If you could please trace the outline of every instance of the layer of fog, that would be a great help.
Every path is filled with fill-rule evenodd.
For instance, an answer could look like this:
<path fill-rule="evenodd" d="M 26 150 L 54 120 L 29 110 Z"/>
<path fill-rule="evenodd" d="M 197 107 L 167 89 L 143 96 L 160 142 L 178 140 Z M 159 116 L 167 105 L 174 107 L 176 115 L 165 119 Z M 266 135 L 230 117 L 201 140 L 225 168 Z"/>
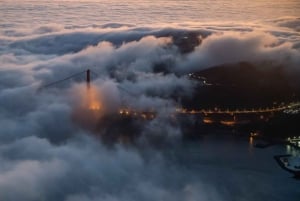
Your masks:
<path fill-rule="evenodd" d="M 0 190 L 0 200 L 110 200 L 265 200 L 271 197 L 278 200 L 296 200 L 300 192 L 295 190 L 294 183 L 283 187 L 275 185 L 280 195 L 269 195 L 273 187 L 264 183 L 263 179 L 277 183 L 282 177 L 273 178 L 260 169 L 258 174 L 251 169 L 246 177 L 242 172 L 235 175 L 235 168 L 223 166 L 229 177 L 225 187 L 217 187 L 222 181 L 214 176 L 213 165 L 206 168 L 190 169 L 179 162 L 175 162 L 151 146 L 147 141 L 151 136 L 160 137 L 168 142 L 180 144 L 181 128 L 172 122 L 170 116 L 180 104 L 180 100 L 176 103 L 172 97 L 177 94 L 190 95 L 194 89 L 194 83 L 185 76 L 188 72 L 198 70 L 225 63 L 233 63 L 242 61 L 257 62 L 269 60 L 285 67 L 287 72 L 299 72 L 300 57 L 299 46 L 298 19 L 292 19 L 296 22 L 280 20 L 279 24 L 282 28 L 266 30 L 261 28 L 236 26 L 230 27 L 205 25 L 201 28 L 143 28 L 118 25 L 67 28 L 57 25 L 47 25 L 30 29 L 20 29 L 1 32 L 0 43 Z M 99 75 L 93 78 L 93 85 L 100 93 L 104 104 L 111 111 L 118 111 L 118 107 L 126 106 L 141 110 L 153 109 L 158 112 L 157 117 L 144 125 L 137 148 L 116 143 L 113 148 L 106 147 L 99 138 L 73 121 L 71 117 L 81 98 L 80 91 L 85 89 L 85 84 L 76 80 L 45 90 L 38 92 L 39 87 L 47 83 L 61 79 L 72 74 L 86 70 L 88 67 Z M 190 47 L 188 52 L 182 52 L 180 45 L 176 40 L 185 40 L 190 32 L 197 34 L 199 44 Z M 251 176 L 261 177 L 259 186 Z M 294 196 L 289 196 L 289 186 Z"/>

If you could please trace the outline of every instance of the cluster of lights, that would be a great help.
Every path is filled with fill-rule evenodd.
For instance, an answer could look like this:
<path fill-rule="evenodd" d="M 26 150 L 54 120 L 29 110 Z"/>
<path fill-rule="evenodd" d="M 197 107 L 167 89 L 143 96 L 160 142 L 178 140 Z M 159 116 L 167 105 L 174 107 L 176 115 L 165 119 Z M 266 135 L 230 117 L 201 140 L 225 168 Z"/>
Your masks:
<path fill-rule="evenodd" d="M 99 111 L 101 109 L 100 104 L 96 103 L 91 103 L 93 104 L 90 104 L 89 108 L 90 110 Z"/>
<path fill-rule="evenodd" d="M 206 78 L 201 76 L 199 76 L 193 73 L 189 73 L 188 76 L 192 79 L 196 79 L 202 81 L 204 85 L 213 85 L 208 83 L 207 84 Z"/>
<path fill-rule="evenodd" d="M 259 133 L 257 132 L 251 132 L 250 135 L 250 137 L 255 137 L 259 135 Z"/>
<path fill-rule="evenodd" d="M 234 126 L 236 123 L 236 121 L 227 121 L 223 120 L 225 121 L 221 121 L 219 122 L 223 125 L 230 126 Z"/>
<path fill-rule="evenodd" d="M 296 136 L 292 137 L 288 137 L 286 140 L 290 143 L 300 147 L 300 136 Z"/>
<path fill-rule="evenodd" d="M 154 119 L 155 117 L 154 113 L 148 112 L 150 113 L 142 112 L 133 111 L 126 109 L 121 109 L 119 112 L 120 116 L 121 115 L 127 116 L 140 117 L 144 119 Z"/>
<path fill-rule="evenodd" d="M 289 114 L 299 114 L 300 112 L 300 108 L 296 109 L 290 109 L 284 110 L 284 113 Z"/>

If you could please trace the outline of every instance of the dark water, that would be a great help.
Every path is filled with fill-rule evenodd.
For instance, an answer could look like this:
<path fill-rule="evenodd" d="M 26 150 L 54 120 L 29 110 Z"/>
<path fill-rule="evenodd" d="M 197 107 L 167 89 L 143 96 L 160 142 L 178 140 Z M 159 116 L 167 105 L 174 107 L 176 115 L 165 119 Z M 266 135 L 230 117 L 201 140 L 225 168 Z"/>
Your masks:
<path fill-rule="evenodd" d="M 300 197 L 300 181 L 292 178 L 294 176 L 279 167 L 273 157 L 275 155 L 289 153 L 297 154 L 299 152 L 290 147 L 288 148 L 282 145 L 274 146 L 265 149 L 261 149 L 253 147 L 253 140 L 245 137 L 231 135 L 219 133 L 219 134 L 205 136 L 200 140 L 196 142 L 184 142 L 181 147 L 176 149 L 167 151 L 170 158 L 173 158 L 173 163 L 177 163 L 187 175 L 187 177 L 195 181 L 201 181 L 203 186 L 200 187 L 199 190 L 207 189 L 213 196 L 205 197 L 211 200 L 276 200 L 297 201 Z M 190 179 L 189 183 L 194 183 Z"/>

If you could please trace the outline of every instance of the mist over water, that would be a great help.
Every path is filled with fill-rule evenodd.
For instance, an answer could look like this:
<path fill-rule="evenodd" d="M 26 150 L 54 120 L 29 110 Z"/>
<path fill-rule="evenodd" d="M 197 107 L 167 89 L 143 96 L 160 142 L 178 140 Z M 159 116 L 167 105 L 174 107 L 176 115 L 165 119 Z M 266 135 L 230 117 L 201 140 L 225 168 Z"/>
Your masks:
<path fill-rule="evenodd" d="M 227 1 L 199 1 L 195 0 L 181 1 L 170 0 L 138 1 L 52 1 L 16 1 L 2 0 L 0 4 L 0 200 L 17 201 L 47 200 L 82 201 L 152 200 L 221 201 L 263 201 L 267 200 L 298 201 L 300 197 L 299 181 L 295 180 L 278 166 L 272 156 L 278 154 L 290 153 L 295 155 L 300 154 L 281 145 L 262 150 L 253 148 L 247 137 L 218 130 L 203 136 L 198 141 L 182 141 L 183 129 L 169 117 L 179 105 L 171 98 L 177 95 L 190 95 L 194 89 L 194 83 L 185 76 L 189 72 L 227 63 L 234 63 L 243 61 L 257 63 L 267 61 L 284 66 L 284 72 L 291 74 L 300 71 L 300 1 L 271 1 L 267 0 L 250 2 L 245 0 Z M 79 110 L 85 102 L 86 88 L 83 77 L 38 93 L 39 86 L 88 69 L 88 67 L 99 75 L 93 78 L 93 99 L 100 100 L 106 114 L 117 112 L 120 107 L 126 106 L 141 110 L 154 109 L 158 113 L 154 119 L 140 126 L 140 134 L 135 145 L 118 143 L 110 147 L 91 131 L 74 120 L 80 116 L 81 123 L 91 119 Z M 190 46 L 180 47 L 182 38 L 194 37 Z M 97 135 L 107 135 L 107 127 L 102 123 Z M 159 66 L 164 66 L 164 73 L 156 72 Z"/>

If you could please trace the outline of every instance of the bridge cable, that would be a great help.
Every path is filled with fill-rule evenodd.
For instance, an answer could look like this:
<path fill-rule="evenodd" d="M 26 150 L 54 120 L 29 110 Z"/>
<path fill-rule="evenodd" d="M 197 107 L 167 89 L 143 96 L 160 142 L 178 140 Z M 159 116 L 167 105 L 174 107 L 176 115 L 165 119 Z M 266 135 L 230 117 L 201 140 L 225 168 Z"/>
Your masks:
<path fill-rule="evenodd" d="M 133 96 L 137 96 L 137 94 L 132 92 L 125 88 L 119 85 L 118 84 L 118 88 L 127 93 Z M 89 71 L 94 74 L 98 77 L 99 77 L 99 74 L 92 70 Z"/>
<path fill-rule="evenodd" d="M 84 73 L 86 73 L 86 71 L 82 71 L 84 72 L 77 73 L 72 75 L 60 80 L 50 83 L 40 87 L 38 90 L 43 90 L 41 89 L 47 88 L 60 83 L 68 80 Z"/>

